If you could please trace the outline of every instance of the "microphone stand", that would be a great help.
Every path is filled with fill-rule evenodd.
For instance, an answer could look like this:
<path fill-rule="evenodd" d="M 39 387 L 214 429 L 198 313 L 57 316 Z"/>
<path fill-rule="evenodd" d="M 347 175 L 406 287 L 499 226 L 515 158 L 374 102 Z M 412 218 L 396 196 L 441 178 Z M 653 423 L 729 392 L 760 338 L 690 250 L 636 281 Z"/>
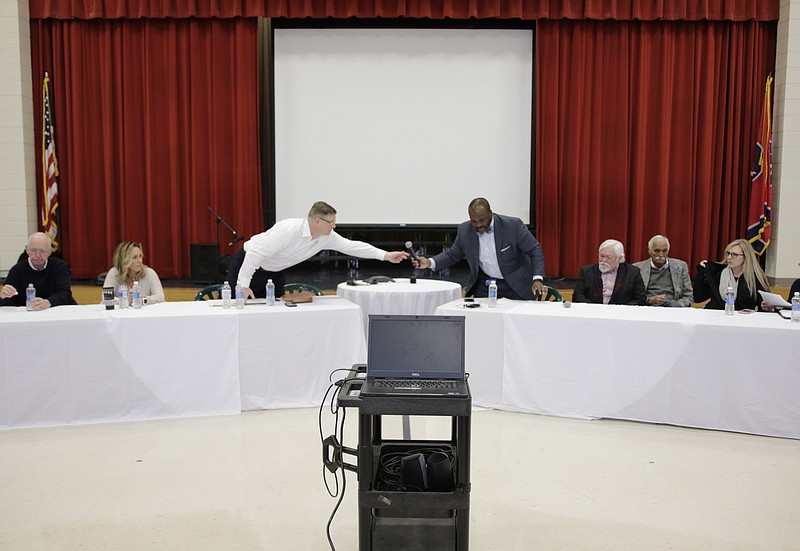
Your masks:
<path fill-rule="evenodd" d="M 245 239 L 244 237 L 238 235 L 236 230 L 235 230 L 227 223 L 209 206 L 206 208 L 215 216 L 215 243 L 217 247 L 217 280 L 220 276 L 222 271 L 222 256 L 220 255 L 219 234 L 219 226 L 221 222 L 232 234 L 232 241 L 227 245 L 231 246 Z M 227 273 L 227 264 L 225 267 Z"/>
<path fill-rule="evenodd" d="M 216 241 L 219 251 L 219 224 L 222 223 L 227 229 L 231 231 L 232 235 L 232 241 L 227 245 L 231 246 L 240 241 L 244 240 L 245 238 L 238 235 L 236 230 L 235 230 L 228 224 L 209 206 L 207 206 L 208 210 L 215 216 L 216 229 Z"/>

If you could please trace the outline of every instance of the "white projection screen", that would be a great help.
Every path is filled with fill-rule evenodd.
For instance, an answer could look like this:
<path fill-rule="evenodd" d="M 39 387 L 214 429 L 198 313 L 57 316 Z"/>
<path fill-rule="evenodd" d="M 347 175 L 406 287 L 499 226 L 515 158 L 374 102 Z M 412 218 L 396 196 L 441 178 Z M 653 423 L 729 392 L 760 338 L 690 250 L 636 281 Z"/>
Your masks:
<path fill-rule="evenodd" d="M 456 224 L 467 219 L 467 204 L 473 197 L 486 196 L 495 212 L 516 216 L 530 224 L 533 32 L 529 30 L 417 29 L 278 29 L 274 31 L 275 187 L 276 219 L 304 216 L 314 201 L 323 200 L 337 208 L 339 224 Z"/>

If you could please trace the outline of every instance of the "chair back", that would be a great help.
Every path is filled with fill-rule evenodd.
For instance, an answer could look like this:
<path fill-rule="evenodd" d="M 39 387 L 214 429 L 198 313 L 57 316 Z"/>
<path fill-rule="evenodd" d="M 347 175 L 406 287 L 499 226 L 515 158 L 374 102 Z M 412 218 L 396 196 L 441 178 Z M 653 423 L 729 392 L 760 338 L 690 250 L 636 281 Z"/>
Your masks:
<path fill-rule="evenodd" d="M 221 294 L 222 284 L 215 284 L 202 289 L 195 295 L 194 300 L 199 301 L 221 299 Z"/>
<path fill-rule="evenodd" d="M 316 296 L 322 296 L 323 294 L 321 290 L 317 287 L 313 285 L 305 283 L 286 283 L 284 286 L 284 290 L 286 294 L 301 292 L 308 292 L 312 293 Z"/>
<path fill-rule="evenodd" d="M 542 301 L 563 302 L 563 298 L 559 291 L 551 287 L 545 286 L 546 293 L 542 295 L 542 294 L 536 296 L 536 301 Z"/>

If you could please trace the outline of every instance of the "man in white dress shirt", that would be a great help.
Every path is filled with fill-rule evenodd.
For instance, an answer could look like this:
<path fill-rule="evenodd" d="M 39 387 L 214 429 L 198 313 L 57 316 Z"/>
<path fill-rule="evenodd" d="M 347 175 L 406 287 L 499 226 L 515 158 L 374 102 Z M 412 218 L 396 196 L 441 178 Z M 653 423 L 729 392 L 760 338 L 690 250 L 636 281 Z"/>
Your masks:
<path fill-rule="evenodd" d="M 409 253 L 401 251 L 388 252 L 363 242 L 346 239 L 335 232 L 337 211 L 327 203 L 319 201 L 313 204 L 306 218 L 286 219 L 278 222 L 269 230 L 251 237 L 243 246 L 244 255 L 240 267 L 235 256 L 229 272 L 229 281 L 232 274 L 238 274 L 232 285 L 238 284 L 242 286 L 246 298 L 255 298 L 251 281 L 259 268 L 267 272 L 266 277 L 272 279 L 276 286 L 276 296 L 282 296 L 285 279 L 282 273 L 283 270 L 310 258 L 322 250 L 332 250 L 361 258 L 373 259 L 398 263 L 407 258 Z"/>

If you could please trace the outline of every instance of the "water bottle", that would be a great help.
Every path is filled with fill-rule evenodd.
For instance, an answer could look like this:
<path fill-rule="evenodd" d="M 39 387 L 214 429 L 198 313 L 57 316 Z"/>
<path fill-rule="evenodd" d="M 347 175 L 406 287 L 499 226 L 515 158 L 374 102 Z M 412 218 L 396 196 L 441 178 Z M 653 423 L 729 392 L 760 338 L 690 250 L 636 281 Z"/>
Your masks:
<path fill-rule="evenodd" d="M 238 283 L 235 288 L 235 305 L 237 309 L 243 309 L 245 306 L 244 292 L 242 286 Z"/>
<path fill-rule="evenodd" d="M 791 321 L 800 323 L 800 292 L 795 292 L 792 300 Z"/>
<path fill-rule="evenodd" d="M 128 291 L 127 284 L 123 280 L 119 286 L 118 292 L 119 306 L 124 309 L 129 307 Z"/>
<path fill-rule="evenodd" d="M 728 286 L 726 291 L 725 298 L 725 315 L 734 315 L 735 311 L 735 297 L 733 287 Z"/>
<path fill-rule="evenodd" d="M 33 311 L 33 306 L 32 302 L 36 297 L 36 290 L 33 284 L 31 283 L 27 286 L 26 293 L 26 309 L 29 311 Z"/>
<path fill-rule="evenodd" d="M 272 279 L 268 279 L 266 286 L 266 304 L 269 306 L 275 306 L 275 286 Z"/>
<path fill-rule="evenodd" d="M 138 281 L 134 281 L 132 288 L 132 304 L 134 309 L 138 309 L 142 308 L 143 302 L 140 286 Z"/>
<path fill-rule="evenodd" d="M 231 288 L 229 283 L 226 280 L 223 285 L 221 293 L 222 297 L 223 309 L 230 309 L 232 305 L 231 292 Z"/>
<path fill-rule="evenodd" d="M 496 280 L 491 280 L 488 290 L 489 303 L 489 307 L 497 307 L 497 301 L 498 289 L 497 285 Z"/>

